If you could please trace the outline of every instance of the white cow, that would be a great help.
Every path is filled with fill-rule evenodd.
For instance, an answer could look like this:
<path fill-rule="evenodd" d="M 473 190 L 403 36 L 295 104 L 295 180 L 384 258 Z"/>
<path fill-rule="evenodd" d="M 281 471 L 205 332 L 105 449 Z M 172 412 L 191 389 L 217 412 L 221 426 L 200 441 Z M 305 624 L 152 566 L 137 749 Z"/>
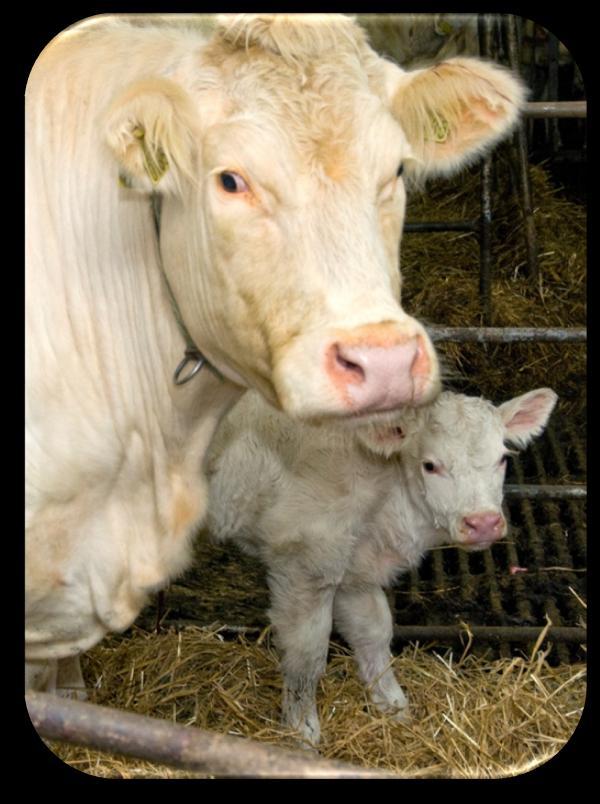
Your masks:
<path fill-rule="evenodd" d="M 298 419 L 368 416 L 403 405 L 424 404 L 438 392 L 437 358 L 423 327 L 401 309 L 397 256 L 405 203 L 404 177 L 452 172 L 506 135 L 516 122 L 524 93 L 519 83 L 500 67 L 462 58 L 409 74 L 376 55 L 353 20 L 339 15 L 236 15 L 217 22 L 213 32 L 99 17 L 79 24 L 57 36 L 39 56 L 28 81 L 26 130 L 27 326 L 26 651 L 30 684 L 53 686 L 59 660 L 77 656 L 111 631 L 129 627 L 150 594 L 188 566 L 190 539 L 206 511 L 206 484 L 201 481 L 201 463 L 219 419 L 247 387 L 257 388 L 272 404 Z M 185 347 L 183 329 L 210 363 L 187 385 L 175 386 L 171 377 Z M 151 202 L 162 199 L 159 232 L 155 227 Z M 73 662 L 61 669 L 74 678 Z M 182 323 L 178 325 L 167 281 Z"/>
<path fill-rule="evenodd" d="M 542 431 L 558 397 L 552 390 L 539 388 L 496 407 L 484 399 L 444 392 L 429 406 L 406 410 L 388 423 L 351 430 L 333 425 L 313 426 L 295 421 L 272 409 L 252 391 L 233 409 L 218 432 L 210 452 L 210 502 L 207 526 L 217 540 L 234 539 L 241 548 L 265 561 L 271 595 L 270 617 L 281 654 L 283 677 L 283 722 L 315 745 L 321 735 L 315 699 L 317 682 L 324 671 L 332 621 L 353 649 L 361 677 L 368 686 L 375 705 L 399 718 L 407 717 L 407 700 L 390 667 L 390 643 L 393 631 L 392 617 L 382 588 L 390 585 L 398 574 L 418 565 L 427 549 L 450 541 L 471 550 L 483 550 L 505 534 L 508 527 L 502 509 L 502 493 L 508 442 L 523 447 Z"/>

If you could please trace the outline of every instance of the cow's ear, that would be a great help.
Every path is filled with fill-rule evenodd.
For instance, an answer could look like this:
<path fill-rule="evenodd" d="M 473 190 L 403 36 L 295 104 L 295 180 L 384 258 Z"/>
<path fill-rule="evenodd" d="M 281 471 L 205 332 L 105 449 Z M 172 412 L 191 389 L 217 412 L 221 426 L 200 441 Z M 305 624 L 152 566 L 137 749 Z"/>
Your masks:
<path fill-rule="evenodd" d="M 402 126 L 416 158 L 414 165 L 419 176 L 448 175 L 481 156 L 483 152 L 509 133 L 517 122 L 527 93 L 520 81 L 506 69 L 478 58 L 452 58 L 428 68 L 407 72 L 399 71 L 392 91 L 391 104 L 393 113 Z"/>
<path fill-rule="evenodd" d="M 174 82 L 164 78 L 152 78 L 130 84 L 112 103 L 105 119 L 107 141 L 119 163 L 119 176 L 122 184 L 145 190 L 161 185 L 161 190 L 178 190 L 183 175 L 192 176 L 195 152 L 194 135 L 197 124 L 193 106 L 185 91 Z"/>
<path fill-rule="evenodd" d="M 498 407 L 505 430 L 505 440 L 524 448 L 532 439 L 542 433 L 558 398 L 555 392 L 548 388 L 542 388 L 529 392 L 504 403 Z"/>

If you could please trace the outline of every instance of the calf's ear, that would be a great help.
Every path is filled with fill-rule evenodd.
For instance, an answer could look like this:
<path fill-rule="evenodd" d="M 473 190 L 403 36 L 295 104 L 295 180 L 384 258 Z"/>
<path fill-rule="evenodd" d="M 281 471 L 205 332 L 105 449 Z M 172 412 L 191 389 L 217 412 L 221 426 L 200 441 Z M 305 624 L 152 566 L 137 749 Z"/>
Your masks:
<path fill-rule="evenodd" d="M 504 68 L 480 59 L 464 57 L 450 59 L 428 68 L 405 72 L 399 71 L 392 93 L 392 112 L 402 126 L 416 158 L 414 165 L 409 166 L 419 178 L 432 175 L 448 175 L 480 157 L 489 148 L 508 135 L 517 123 L 525 98 L 525 88 L 515 76 Z"/>
<path fill-rule="evenodd" d="M 117 159 L 120 169 L 119 176 L 121 184 L 141 190 L 153 190 L 160 184 L 162 191 L 179 191 L 182 177 L 192 177 L 195 153 L 194 134 L 197 128 L 196 115 L 191 101 L 184 90 L 171 80 L 157 77 L 133 83 L 114 99 L 105 117 L 106 140 Z"/>
<path fill-rule="evenodd" d="M 555 392 L 548 388 L 541 388 L 529 392 L 504 403 L 498 407 L 505 429 L 505 440 L 524 448 L 532 439 L 542 433 L 558 398 Z"/>

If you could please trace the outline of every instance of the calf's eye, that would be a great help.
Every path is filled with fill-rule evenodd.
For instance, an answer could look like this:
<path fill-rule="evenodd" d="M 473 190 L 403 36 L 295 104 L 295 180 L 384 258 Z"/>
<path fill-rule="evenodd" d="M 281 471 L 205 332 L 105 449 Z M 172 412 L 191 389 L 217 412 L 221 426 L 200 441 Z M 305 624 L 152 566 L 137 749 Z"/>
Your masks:
<path fill-rule="evenodd" d="M 399 177 L 403 174 L 404 170 L 404 166 L 402 162 L 398 167 L 396 176 Z"/>
<path fill-rule="evenodd" d="M 229 171 L 223 171 L 219 177 L 222 188 L 229 193 L 238 193 L 247 192 L 249 188 L 246 182 L 239 174 Z"/>
<path fill-rule="evenodd" d="M 423 463 L 423 465 L 424 470 L 428 473 L 433 473 L 436 471 L 436 467 L 434 463 L 430 461 L 427 461 Z"/>

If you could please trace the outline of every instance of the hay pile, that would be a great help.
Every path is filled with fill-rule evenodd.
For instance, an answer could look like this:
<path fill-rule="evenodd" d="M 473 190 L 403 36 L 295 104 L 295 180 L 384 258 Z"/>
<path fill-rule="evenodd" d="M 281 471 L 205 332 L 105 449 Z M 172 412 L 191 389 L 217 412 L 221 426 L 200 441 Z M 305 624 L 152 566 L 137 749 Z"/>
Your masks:
<path fill-rule="evenodd" d="M 394 661 L 395 671 L 411 698 L 413 718 L 408 725 L 395 724 L 372 708 L 354 670 L 352 659 L 344 648 L 333 644 L 327 671 L 318 694 L 323 737 L 321 752 L 324 756 L 420 777 L 468 778 L 513 775 L 530 769 L 552 757 L 568 741 L 579 720 L 585 697 L 585 665 L 549 666 L 539 640 L 531 656 L 489 661 L 465 651 L 463 657 L 410 645 Z M 292 744 L 290 735 L 282 731 L 278 723 L 281 689 L 277 658 L 267 630 L 254 642 L 241 635 L 232 640 L 224 638 L 217 628 L 190 627 L 156 634 L 135 630 L 129 636 L 108 638 L 85 657 L 84 672 L 91 691 L 91 701 L 184 724 L 279 744 Z M 172 778 L 199 775 L 74 747 L 52 744 L 53 751 L 68 764 L 92 775 L 123 778 Z"/>
<path fill-rule="evenodd" d="M 532 193 L 539 254 L 539 283 L 536 287 L 528 277 L 524 227 L 513 182 L 511 156 L 498 148 L 493 182 L 492 303 L 493 326 L 582 327 L 586 325 L 586 208 L 567 199 L 552 183 L 550 176 L 541 166 L 531 166 Z M 536 386 L 551 385 L 559 394 L 561 412 L 583 420 L 585 408 L 585 344 L 523 343 L 519 344 L 438 344 L 438 350 L 445 356 L 450 375 L 467 382 L 465 390 L 479 392 L 498 402 Z M 449 326 L 483 326 L 479 296 L 479 245 L 475 233 L 405 233 L 402 245 L 403 305 L 408 312 L 427 323 Z M 476 220 L 479 216 L 479 168 L 473 168 L 458 180 L 434 182 L 428 185 L 423 193 L 409 196 L 407 217 L 409 221 Z"/>

